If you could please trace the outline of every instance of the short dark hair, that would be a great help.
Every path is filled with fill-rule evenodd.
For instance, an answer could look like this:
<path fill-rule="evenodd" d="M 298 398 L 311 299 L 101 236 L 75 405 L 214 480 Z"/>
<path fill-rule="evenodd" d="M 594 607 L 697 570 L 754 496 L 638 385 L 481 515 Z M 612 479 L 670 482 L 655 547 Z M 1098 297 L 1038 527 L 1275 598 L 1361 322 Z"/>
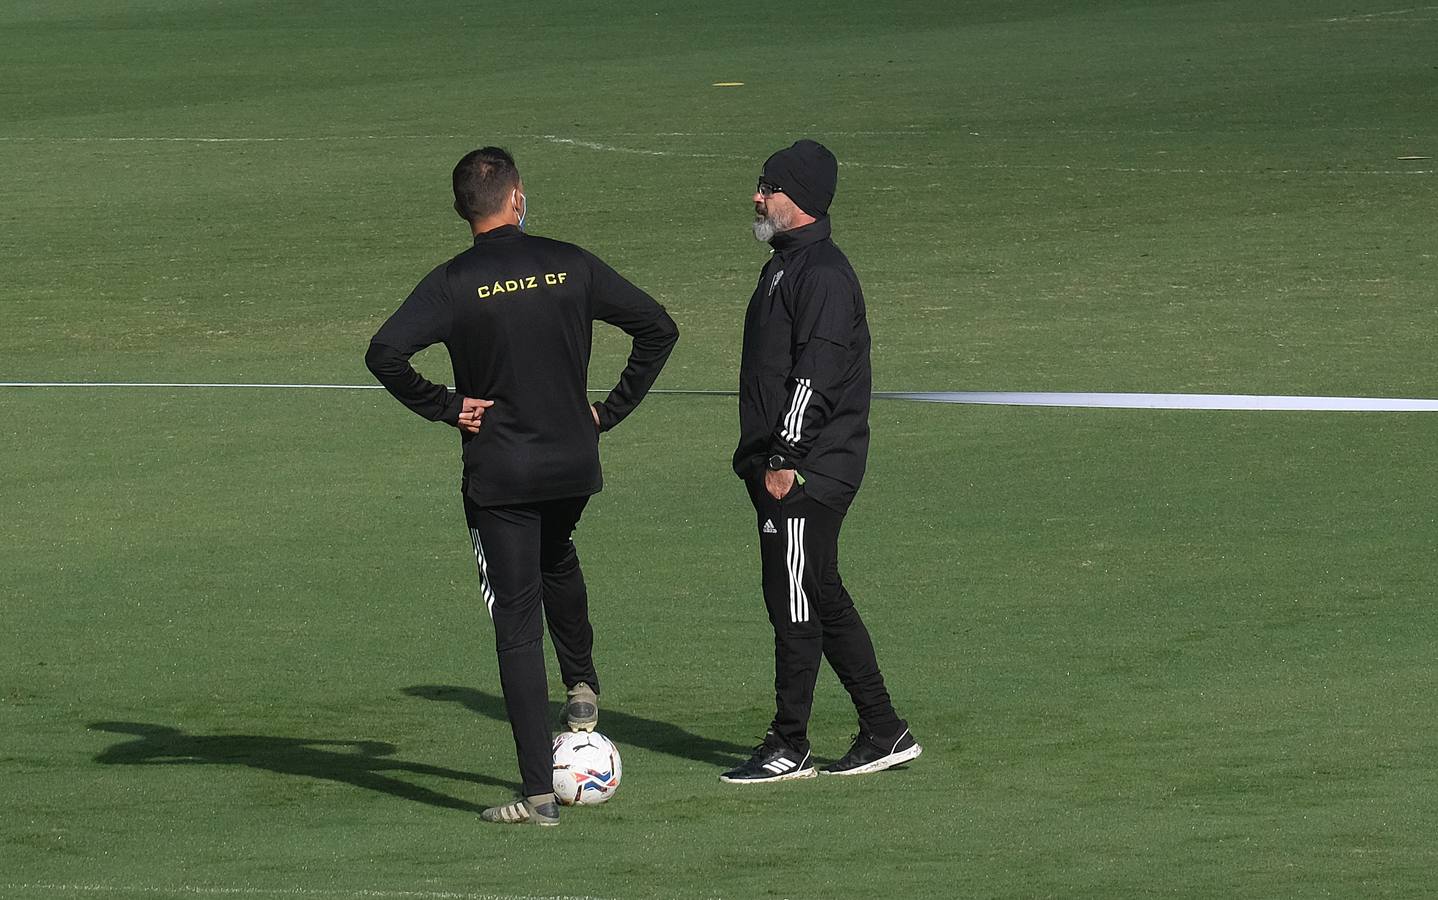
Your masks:
<path fill-rule="evenodd" d="M 502 148 L 490 146 L 472 151 L 464 156 L 454 168 L 452 178 L 456 212 L 467 221 L 474 222 L 498 212 L 502 207 L 510 190 L 519 185 L 519 173 L 512 155 Z"/>

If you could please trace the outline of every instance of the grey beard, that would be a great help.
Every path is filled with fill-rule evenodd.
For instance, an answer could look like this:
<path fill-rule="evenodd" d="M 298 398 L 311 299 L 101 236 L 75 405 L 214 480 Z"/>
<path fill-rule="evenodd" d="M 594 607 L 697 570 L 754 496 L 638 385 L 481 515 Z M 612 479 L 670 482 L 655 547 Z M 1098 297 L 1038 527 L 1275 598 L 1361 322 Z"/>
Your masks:
<path fill-rule="evenodd" d="M 780 219 L 771 214 L 753 221 L 752 228 L 755 238 L 760 242 L 767 243 L 777 234 L 787 230 L 792 226 L 792 221 L 788 219 Z"/>

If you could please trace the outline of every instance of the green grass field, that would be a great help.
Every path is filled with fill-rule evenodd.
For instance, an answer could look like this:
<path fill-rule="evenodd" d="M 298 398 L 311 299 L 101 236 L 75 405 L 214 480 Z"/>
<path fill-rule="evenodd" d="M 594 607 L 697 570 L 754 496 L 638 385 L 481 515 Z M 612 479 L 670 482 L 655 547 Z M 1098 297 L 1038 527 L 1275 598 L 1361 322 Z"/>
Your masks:
<path fill-rule="evenodd" d="M 518 778 L 458 496 L 456 438 L 375 391 L 0 387 L 0 897 L 734 898 L 963 897 L 1431 897 L 1438 864 L 1438 504 L 1434 491 L 1438 415 L 1043 409 L 876 402 L 870 476 L 845 528 L 845 577 L 870 623 L 892 692 L 927 750 L 913 766 L 872 777 L 736 789 L 715 778 L 759 738 L 772 710 L 772 666 L 748 502 L 726 466 L 737 424 L 732 398 L 656 395 L 603 444 L 607 481 L 577 535 L 595 605 L 607 731 L 624 751 L 625 784 L 611 805 L 568 812 L 559 830 L 484 827 L 475 812 L 510 795 Z M 369 335 L 424 273 L 467 243 L 449 206 L 448 169 L 485 142 L 510 147 L 526 175 L 533 231 L 586 245 L 666 303 L 684 334 L 659 388 L 721 391 L 735 384 L 742 310 L 765 252 L 748 234 L 749 195 L 764 156 L 802 135 L 824 140 L 843 160 L 834 231 L 866 284 L 879 390 L 1164 391 L 1438 397 L 1435 213 L 1438 200 L 1438 6 L 1370 0 L 987 2 L 722 6 L 218 0 L 8 0 L 0 5 L 0 381 L 370 383 L 361 358 Z M 838 757 L 855 725 L 845 696 L 825 669 L 811 732 L 819 756 Z M 591 384 L 607 388 L 623 363 L 624 341 L 598 334 Z M 450 374 L 441 349 L 417 358 L 436 379 Z"/>

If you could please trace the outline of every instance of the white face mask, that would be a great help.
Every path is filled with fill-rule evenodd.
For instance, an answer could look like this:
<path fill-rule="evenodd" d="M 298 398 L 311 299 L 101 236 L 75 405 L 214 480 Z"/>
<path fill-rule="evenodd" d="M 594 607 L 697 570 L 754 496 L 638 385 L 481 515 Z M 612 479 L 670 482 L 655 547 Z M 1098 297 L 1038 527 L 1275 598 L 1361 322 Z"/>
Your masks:
<path fill-rule="evenodd" d="M 523 193 L 519 193 L 516 188 L 515 193 L 519 200 L 520 206 L 520 210 L 517 223 L 519 230 L 523 231 L 527 215 L 527 197 Z"/>

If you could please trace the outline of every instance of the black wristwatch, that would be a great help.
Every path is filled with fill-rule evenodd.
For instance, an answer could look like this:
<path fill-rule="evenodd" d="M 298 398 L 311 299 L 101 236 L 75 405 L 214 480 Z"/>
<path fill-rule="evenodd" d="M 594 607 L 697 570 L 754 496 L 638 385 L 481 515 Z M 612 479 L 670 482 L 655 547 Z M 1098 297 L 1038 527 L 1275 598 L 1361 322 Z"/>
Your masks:
<path fill-rule="evenodd" d="M 770 471 L 778 471 L 793 468 L 785 457 L 779 454 L 773 454 L 766 460 L 766 468 Z"/>

